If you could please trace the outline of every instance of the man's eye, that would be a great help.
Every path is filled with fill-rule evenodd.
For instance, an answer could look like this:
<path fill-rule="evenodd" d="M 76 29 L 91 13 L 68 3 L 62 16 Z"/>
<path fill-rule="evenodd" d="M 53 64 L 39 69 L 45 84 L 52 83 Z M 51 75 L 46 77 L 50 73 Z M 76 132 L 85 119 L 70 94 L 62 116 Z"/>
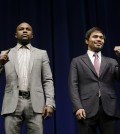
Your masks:
<path fill-rule="evenodd" d="M 20 31 L 24 29 L 21 28 L 17 30 L 19 30 Z"/>
<path fill-rule="evenodd" d="M 104 37 L 102 36 L 99 38 L 104 39 Z"/>
<path fill-rule="evenodd" d="M 28 28 L 25 30 L 32 31 L 30 30 L 32 29 Z"/>
<path fill-rule="evenodd" d="M 93 38 L 97 38 L 99 36 L 93 36 Z"/>
<path fill-rule="evenodd" d="M 95 35 L 94 37 L 93 35 L 93 38 L 97 38 L 104 39 L 104 37 L 103 36 L 99 36 Z"/>

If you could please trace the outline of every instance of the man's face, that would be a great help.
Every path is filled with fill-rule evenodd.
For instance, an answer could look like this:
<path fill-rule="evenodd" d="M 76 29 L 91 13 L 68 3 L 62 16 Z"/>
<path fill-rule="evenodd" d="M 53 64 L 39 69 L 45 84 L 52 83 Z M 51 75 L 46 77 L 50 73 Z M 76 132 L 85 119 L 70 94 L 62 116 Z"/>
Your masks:
<path fill-rule="evenodd" d="M 90 50 L 94 52 L 98 52 L 99 51 L 103 48 L 104 42 L 104 38 L 105 38 L 103 34 L 99 31 L 95 31 L 92 33 L 91 34 L 88 40 L 86 40 L 86 44 L 88 45 L 88 50 Z"/>
<path fill-rule="evenodd" d="M 17 27 L 15 36 L 18 40 L 18 42 L 24 45 L 25 43 L 25 45 L 29 43 L 33 37 L 32 27 L 27 23 L 22 23 Z"/>

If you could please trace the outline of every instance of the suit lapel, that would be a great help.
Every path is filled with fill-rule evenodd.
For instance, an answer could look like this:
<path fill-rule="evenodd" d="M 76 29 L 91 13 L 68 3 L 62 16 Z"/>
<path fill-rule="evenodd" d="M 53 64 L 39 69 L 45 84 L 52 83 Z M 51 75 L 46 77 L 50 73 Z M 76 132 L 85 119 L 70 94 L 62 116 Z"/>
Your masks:
<path fill-rule="evenodd" d="M 100 77 L 106 68 L 107 62 L 106 58 L 102 55 L 101 56 L 101 60 L 100 73 L 99 73 L 100 75 Z"/>
<path fill-rule="evenodd" d="M 18 58 L 17 53 L 17 49 L 18 48 L 14 47 L 11 52 L 12 53 L 12 57 L 13 61 L 12 62 L 14 63 L 16 72 L 17 72 L 17 76 L 19 74 L 19 70 L 18 61 L 17 56 Z M 33 66 L 34 58 L 34 54 L 35 48 L 31 46 L 31 50 L 30 59 L 30 65 L 29 72 L 30 74 Z"/>
<path fill-rule="evenodd" d="M 88 55 L 89 54 L 86 54 L 81 58 L 83 61 L 89 68 L 93 73 L 97 75 L 97 74 L 93 65 Z"/>
<path fill-rule="evenodd" d="M 11 52 L 12 53 L 12 57 L 13 61 L 12 62 L 14 63 L 16 72 L 17 72 L 17 76 L 19 72 L 18 70 L 19 68 L 18 69 L 19 65 L 18 67 L 18 61 L 17 56 L 18 58 L 17 53 L 17 49 L 18 48 L 14 47 Z"/>
<path fill-rule="evenodd" d="M 31 46 L 31 50 L 30 59 L 30 65 L 29 72 L 30 74 L 33 66 L 34 58 L 34 54 L 35 48 Z"/>
<path fill-rule="evenodd" d="M 97 74 L 93 65 L 88 55 L 89 54 L 86 54 L 81 58 L 83 61 L 90 69 L 96 76 Z M 99 77 L 100 77 L 106 68 L 107 62 L 106 58 L 102 55 L 101 56 L 101 61 L 100 70 Z"/>

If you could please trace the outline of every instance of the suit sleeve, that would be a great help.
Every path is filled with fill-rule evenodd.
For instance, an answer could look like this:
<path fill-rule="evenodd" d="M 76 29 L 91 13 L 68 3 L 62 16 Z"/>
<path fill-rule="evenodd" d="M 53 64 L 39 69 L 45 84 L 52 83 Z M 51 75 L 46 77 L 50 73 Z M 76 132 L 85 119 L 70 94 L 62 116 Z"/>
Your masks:
<path fill-rule="evenodd" d="M 114 65 L 115 63 L 115 76 L 116 80 L 120 81 L 120 57 L 117 57 L 117 62 L 116 59 Z"/>
<path fill-rule="evenodd" d="M 50 105 L 54 107 L 55 108 L 54 92 L 54 88 L 52 74 L 51 69 L 49 64 L 49 60 L 46 50 L 43 55 L 42 68 L 42 77 L 43 87 L 46 99 L 46 105 Z"/>
<path fill-rule="evenodd" d="M 0 75 L 3 71 L 4 73 L 4 65 L 0 64 Z M 0 55 L 1 57 L 1 53 Z"/>
<path fill-rule="evenodd" d="M 79 109 L 82 109 L 83 107 L 80 99 L 79 90 L 79 84 L 78 75 L 78 71 L 76 63 L 76 61 L 77 60 L 73 59 L 70 66 L 69 78 L 68 83 L 70 93 L 70 97 L 72 102 L 73 110 L 73 112 L 75 112 Z"/>
<path fill-rule="evenodd" d="M 4 66 L 2 65 L 0 65 L 0 75 L 3 71 L 4 73 Z"/>

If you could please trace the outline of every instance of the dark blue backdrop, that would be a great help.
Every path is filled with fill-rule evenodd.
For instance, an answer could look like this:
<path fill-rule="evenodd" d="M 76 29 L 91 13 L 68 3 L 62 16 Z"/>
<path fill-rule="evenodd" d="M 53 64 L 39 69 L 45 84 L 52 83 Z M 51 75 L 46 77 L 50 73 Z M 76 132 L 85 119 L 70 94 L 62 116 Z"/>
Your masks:
<path fill-rule="evenodd" d="M 46 49 L 50 58 L 53 75 L 54 79 L 56 98 L 56 103 L 57 107 L 56 111 L 54 115 L 51 119 L 44 121 L 45 128 L 44 134 L 76 134 L 78 130 L 77 129 L 77 124 L 72 113 L 71 103 L 70 102 L 67 83 L 68 79 L 68 75 L 70 62 L 72 58 L 82 54 L 86 52 L 86 47 L 84 44 L 84 35 L 86 31 L 90 28 L 94 26 L 98 26 L 104 30 L 107 37 L 103 52 L 106 56 L 115 57 L 113 49 L 115 45 L 120 45 L 120 0 L 18 0 L 20 1 L 14 0 L 0 0 L 0 51 L 7 49 L 16 45 L 16 39 L 14 38 L 16 26 L 21 22 L 25 21 L 29 23 L 33 26 L 34 33 L 33 46 L 43 49 Z M 0 78 L 0 111 L 4 92 L 5 79 L 2 75 Z M 0 134 L 5 134 L 4 129 L 4 118 L 0 115 Z M 23 133 L 26 132 L 25 128 L 24 126 Z"/>

